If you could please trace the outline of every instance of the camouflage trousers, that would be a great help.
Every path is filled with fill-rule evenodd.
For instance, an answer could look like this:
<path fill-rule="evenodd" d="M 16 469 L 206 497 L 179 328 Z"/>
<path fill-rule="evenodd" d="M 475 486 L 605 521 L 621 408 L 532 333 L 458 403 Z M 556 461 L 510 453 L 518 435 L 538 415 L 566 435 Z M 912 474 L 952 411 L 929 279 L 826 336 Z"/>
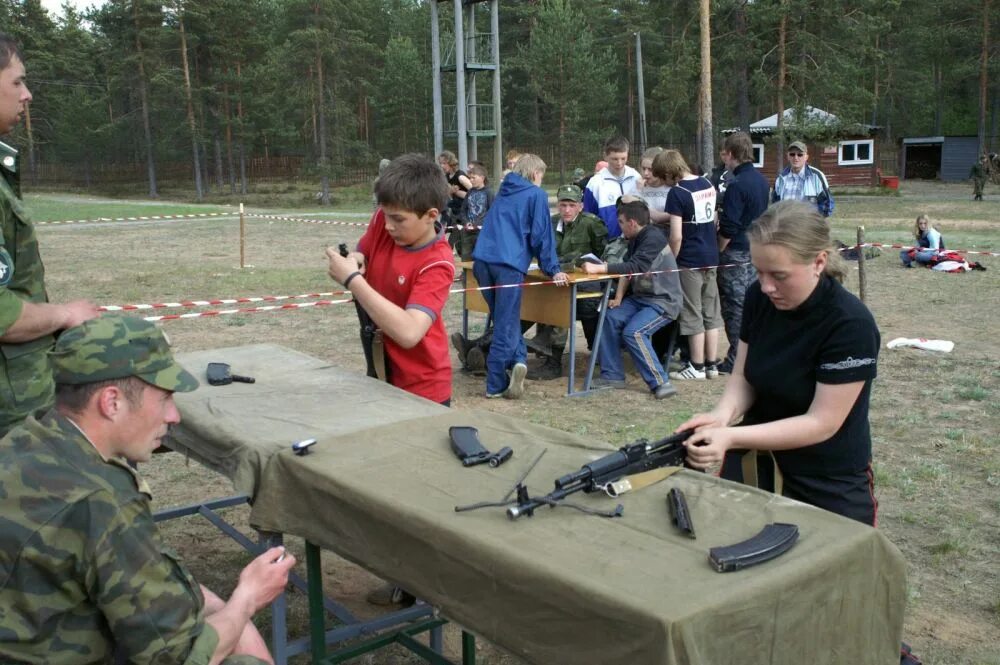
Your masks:
<path fill-rule="evenodd" d="M 747 289 L 757 278 L 756 272 L 750 261 L 750 252 L 746 250 L 725 250 L 720 257 L 720 264 L 738 264 L 731 267 L 719 268 L 718 273 L 718 284 L 725 330 L 730 346 L 724 361 L 731 366 L 735 361 L 739 340 L 744 302 Z"/>

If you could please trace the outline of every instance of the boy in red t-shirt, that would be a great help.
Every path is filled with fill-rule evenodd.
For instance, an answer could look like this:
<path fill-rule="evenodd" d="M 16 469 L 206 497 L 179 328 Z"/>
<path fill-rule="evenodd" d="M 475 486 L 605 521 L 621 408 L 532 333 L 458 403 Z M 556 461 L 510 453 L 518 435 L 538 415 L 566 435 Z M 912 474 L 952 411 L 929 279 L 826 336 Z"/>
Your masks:
<path fill-rule="evenodd" d="M 436 163 L 420 155 L 408 154 L 393 160 L 380 176 L 375 186 L 375 194 L 379 207 L 354 252 L 343 258 L 335 248 L 328 248 L 329 275 L 348 289 L 382 333 L 389 381 L 392 385 L 446 406 L 450 405 L 452 370 L 442 311 L 454 280 L 454 259 L 439 218 L 450 194 L 444 173 Z"/>

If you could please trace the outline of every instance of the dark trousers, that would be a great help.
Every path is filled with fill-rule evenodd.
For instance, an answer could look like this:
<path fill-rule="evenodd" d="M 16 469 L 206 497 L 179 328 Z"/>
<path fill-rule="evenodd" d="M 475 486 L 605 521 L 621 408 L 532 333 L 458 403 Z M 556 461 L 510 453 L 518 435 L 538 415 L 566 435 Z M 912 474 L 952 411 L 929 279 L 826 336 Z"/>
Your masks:
<path fill-rule="evenodd" d="M 720 255 L 720 265 L 735 264 L 729 267 L 719 268 L 717 275 L 724 325 L 729 347 L 725 360 L 730 366 L 734 363 L 738 346 L 744 303 L 747 289 L 757 278 L 755 270 L 750 262 L 750 254 L 748 250 L 727 250 Z"/>

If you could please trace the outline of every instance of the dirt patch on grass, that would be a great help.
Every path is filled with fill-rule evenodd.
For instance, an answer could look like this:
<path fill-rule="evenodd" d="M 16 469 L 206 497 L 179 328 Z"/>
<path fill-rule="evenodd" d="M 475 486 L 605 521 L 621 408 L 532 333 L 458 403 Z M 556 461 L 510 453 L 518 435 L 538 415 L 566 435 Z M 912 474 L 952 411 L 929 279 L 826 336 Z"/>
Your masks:
<path fill-rule="evenodd" d="M 1000 261 L 981 257 L 988 272 L 957 275 L 902 269 L 893 251 L 868 262 L 868 300 L 885 342 L 897 336 L 951 339 L 956 351 L 945 356 L 910 350 L 882 351 L 873 395 L 872 424 L 881 528 L 907 558 L 910 596 L 905 637 L 931 663 L 998 662 L 990 652 L 1000 641 L 1000 589 L 995 563 L 1000 559 L 1000 355 Z M 238 221 L 196 220 L 137 227 L 39 228 L 52 299 L 90 298 L 102 304 L 149 303 L 178 300 L 329 292 L 340 289 L 325 275 L 324 247 L 358 240 L 361 228 L 249 220 L 246 246 L 247 268 L 239 269 Z M 566 399 L 564 381 L 528 382 L 525 400 L 485 400 L 483 378 L 455 371 L 454 407 L 493 410 L 615 444 L 663 435 L 692 414 L 712 407 L 724 388 L 721 380 L 679 384 L 679 395 L 662 403 L 651 399 L 636 374 L 629 377 L 630 389 Z M 162 324 L 179 352 L 270 341 L 283 344 L 359 373 L 364 369 L 353 306 L 343 306 L 201 318 Z M 248 556 L 197 517 L 163 524 L 166 539 L 178 548 L 199 579 L 223 592 L 229 592 Z M 173 454 L 159 456 L 144 468 L 159 507 L 184 504 L 232 492 L 227 480 Z M 863 221 L 870 232 L 903 242 L 918 211 L 913 201 L 859 197 L 838 207 L 835 225 L 841 236 L 852 233 L 854 221 Z M 361 616 L 379 612 L 364 602 L 364 595 L 380 582 L 362 569 L 325 552 L 326 590 Z M 999 246 L 1000 232 L 985 210 L 951 200 L 933 208 L 945 228 L 960 229 L 980 246 Z M 303 595 L 293 594 L 291 626 L 299 636 L 307 630 Z M 481 643 L 480 663 L 511 665 L 520 661 Z M 359 660 L 372 665 L 418 661 L 393 650 Z M 444 314 L 450 331 L 460 329 L 460 297 L 453 295 Z M 250 535 L 246 508 L 228 509 L 225 514 Z M 452 656 L 459 654 L 458 629 L 448 628 L 447 645 Z M 858 275 L 852 270 L 846 286 L 857 293 Z M 585 350 L 575 360 L 578 373 L 586 370 Z M 301 544 L 291 539 L 292 549 L 301 555 Z"/>

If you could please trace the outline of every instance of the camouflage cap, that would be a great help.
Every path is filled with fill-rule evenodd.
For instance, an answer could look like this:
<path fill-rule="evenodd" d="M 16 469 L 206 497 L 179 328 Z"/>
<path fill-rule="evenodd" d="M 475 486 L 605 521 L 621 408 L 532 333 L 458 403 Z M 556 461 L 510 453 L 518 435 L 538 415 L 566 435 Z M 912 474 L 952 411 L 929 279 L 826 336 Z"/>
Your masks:
<path fill-rule="evenodd" d="M 575 202 L 581 202 L 583 197 L 582 192 L 579 187 L 573 184 L 567 184 L 559 187 L 557 194 L 557 200 L 562 201 L 567 200 Z"/>
<path fill-rule="evenodd" d="M 174 392 L 190 392 L 199 386 L 197 379 L 174 360 L 166 336 L 156 325 L 143 319 L 116 314 L 106 314 L 63 332 L 51 353 L 55 382 L 59 384 L 83 384 L 133 376 L 162 389 Z"/>
<path fill-rule="evenodd" d="M 577 167 L 573 172 L 573 176 L 574 180 L 579 180 L 583 178 L 586 174 L 583 168 Z"/>

